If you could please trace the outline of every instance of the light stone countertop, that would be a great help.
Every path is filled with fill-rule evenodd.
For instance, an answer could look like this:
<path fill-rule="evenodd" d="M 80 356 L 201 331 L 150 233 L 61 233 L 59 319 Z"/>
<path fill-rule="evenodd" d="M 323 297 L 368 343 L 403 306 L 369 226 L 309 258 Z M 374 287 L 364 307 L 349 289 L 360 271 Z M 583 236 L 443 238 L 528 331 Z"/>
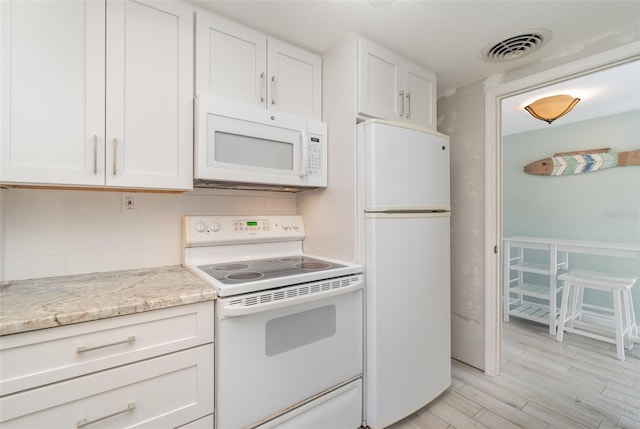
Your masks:
<path fill-rule="evenodd" d="M 0 336 L 135 313 L 216 299 L 216 293 L 212 287 L 182 266 L 166 266 L 153 268 L 14 281 L 9 282 L 0 286 Z"/>

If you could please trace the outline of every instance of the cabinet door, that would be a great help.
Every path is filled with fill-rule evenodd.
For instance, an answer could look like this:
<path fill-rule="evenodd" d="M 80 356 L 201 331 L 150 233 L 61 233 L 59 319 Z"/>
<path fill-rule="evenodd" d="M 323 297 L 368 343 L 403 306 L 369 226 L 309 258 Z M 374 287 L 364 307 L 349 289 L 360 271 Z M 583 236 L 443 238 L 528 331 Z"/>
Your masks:
<path fill-rule="evenodd" d="M 180 189 L 192 189 L 192 185 L 193 49 L 193 9 L 185 3 L 142 0 L 116 0 L 107 2 L 107 51 L 106 182 L 107 186 L 122 187 Z"/>
<path fill-rule="evenodd" d="M 219 96 L 254 105 L 265 106 L 266 98 L 267 73 L 266 68 L 266 36 L 263 34 L 220 17 L 203 12 L 198 11 L 196 25 L 196 95 L 206 94 Z"/>
<path fill-rule="evenodd" d="M 104 184 L 104 80 L 105 58 L 105 9 L 103 1 L 14 1 L 0 1 L 1 54 L 1 151 L 0 182 L 90 185 Z"/>
<path fill-rule="evenodd" d="M 405 94 L 404 110 L 405 118 L 408 122 L 427 127 L 432 129 L 436 129 L 436 115 L 435 111 L 436 101 L 436 78 L 434 74 L 412 62 L 405 60 L 403 64 L 403 85 Z"/>
<path fill-rule="evenodd" d="M 321 56 L 273 38 L 268 38 L 268 61 L 267 65 L 268 75 L 268 108 L 300 115 L 317 120 L 321 120 Z"/>
<path fill-rule="evenodd" d="M 392 120 L 402 119 L 403 111 L 402 106 L 403 96 L 400 92 L 402 76 L 401 70 L 402 64 L 402 57 L 390 50 L 365 39 L 360 39 L 358 47 L 358 112 L 364 115 Z"/>

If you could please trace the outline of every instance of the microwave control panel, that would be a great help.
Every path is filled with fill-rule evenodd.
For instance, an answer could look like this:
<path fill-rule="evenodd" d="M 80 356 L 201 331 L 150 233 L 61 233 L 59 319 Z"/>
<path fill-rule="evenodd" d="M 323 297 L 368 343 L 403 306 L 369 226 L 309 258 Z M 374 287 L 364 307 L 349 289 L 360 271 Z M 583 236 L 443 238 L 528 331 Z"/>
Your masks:
<path fill-rule="evenodd" d="M 322 173 L 324 165 L 323 162 L 323 146 L 319 136 L 309 136 L 308 145 L 308 176 L 316 176 Z"/>
<path fill-rule="evenodd" d="M 327 124 L 321 122 L 307 121 L 307 146 L 308 154 L 307 161 L 308 165 L 307 180 L 307 186 L 327 187 Z"/>

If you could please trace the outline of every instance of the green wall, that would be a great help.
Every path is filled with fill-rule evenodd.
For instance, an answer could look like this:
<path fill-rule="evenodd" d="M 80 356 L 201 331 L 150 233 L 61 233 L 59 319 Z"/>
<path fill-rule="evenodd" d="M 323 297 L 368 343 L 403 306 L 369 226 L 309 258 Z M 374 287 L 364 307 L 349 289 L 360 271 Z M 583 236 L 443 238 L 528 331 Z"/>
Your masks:
<path fill-rule="evenodd" d="M 503 137 L 503 236 L 528 236 L 596 241 L 619 242 L 640 244 L 640 166 L 618 167 L 595 172 L 565 176 L 535 176 L 524 173 L 523 167 L 530 162 L 551 156 L 556 153 L 610 147 L 612 153 L 640 149 L 640 111 L 632 111 L 606 117 L 510 135 Z M 640 261 L 580 255 L 570 257 L 570 266 L 640 277 Z M 610 297 L 605 294 L 592 293 L 585 296 L 585 301 L 601 305 L 611 305 Z M 640 280 L 633 289 L 633 294 L 636 318 L 640 320 Z"/>

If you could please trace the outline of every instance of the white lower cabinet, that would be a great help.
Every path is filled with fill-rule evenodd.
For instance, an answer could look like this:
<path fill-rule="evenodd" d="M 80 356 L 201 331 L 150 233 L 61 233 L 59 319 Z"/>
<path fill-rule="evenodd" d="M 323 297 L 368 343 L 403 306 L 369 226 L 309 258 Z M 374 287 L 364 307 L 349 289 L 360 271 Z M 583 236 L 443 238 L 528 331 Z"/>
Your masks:
<path fill-rule="evenodd" d="M 186 425 L 190 428 L 211 427 L 207 422 L 213 412 L 214 394 L 213 302 L 200 303 L 60 327 L 0 337 L 0 426 L 4 428 L 133 427 L 166 428 Z"/>
<path fill-rule="evenodd" d="M 214 416 L 215 415 L 211 414 L 207 416 L 186 424 L 180 427 L 180 429 L 212 429 L 214 426 Z"/>
<path fill-rule="evenodd" d="M 115 427 L 176 427 L 185 422 L 212 412 L 213 404 L 213 344 L 199 347 L 151 359 L 4 397 L 0 399 L 3 428 L 86 427 L 96 428 Z"/>

